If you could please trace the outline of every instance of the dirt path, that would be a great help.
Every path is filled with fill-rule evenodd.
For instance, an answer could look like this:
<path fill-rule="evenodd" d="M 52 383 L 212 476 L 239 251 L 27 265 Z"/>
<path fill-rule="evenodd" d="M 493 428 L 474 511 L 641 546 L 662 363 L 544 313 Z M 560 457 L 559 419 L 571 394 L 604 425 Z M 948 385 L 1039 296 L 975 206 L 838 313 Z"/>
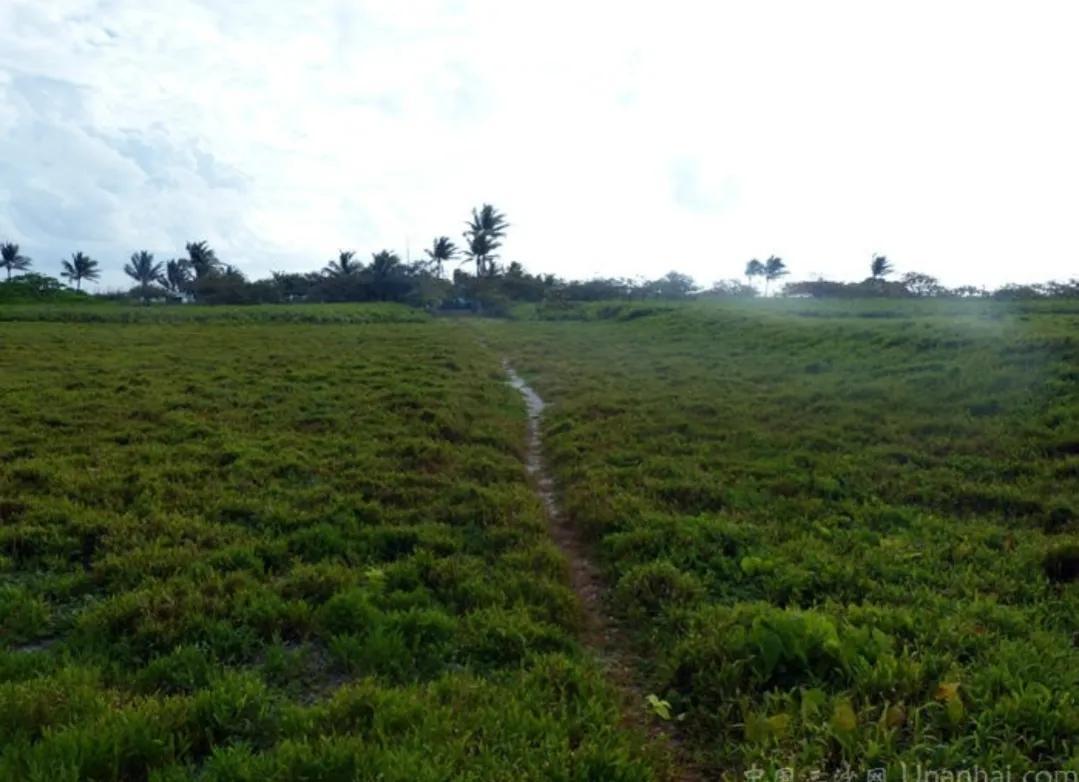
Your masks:
<path fill-rule="evenodd" d="M 604 604 L 606 586 L 599 570 L 588 554 L 588 546 L 575 526 L 560 510 L 556 501 L 554 481 L 545 463 L 542 450 L 541 423 L 545 404 L 541 397 L 522 379 L 508 362 L 503 359 L 502 364 L 511 385 L 520 392 L 526 404 L 528 419 L 526 467 L 537 495 L 545 508 L 551 535 L 569 564 L 571 584 L 581 603 L 583 615 L 582 639 L 597 655 L 607 675 L 620 692 L 624 718 L 656 739 L 664 741 L 670 746 L 676 765 L 673 779 L 694 782 L 708 778 L 689 761 L 673 723 L 664 723 L 648 714 L 646 699 L 648 692 L 640 678 L 628 638 Z"/>

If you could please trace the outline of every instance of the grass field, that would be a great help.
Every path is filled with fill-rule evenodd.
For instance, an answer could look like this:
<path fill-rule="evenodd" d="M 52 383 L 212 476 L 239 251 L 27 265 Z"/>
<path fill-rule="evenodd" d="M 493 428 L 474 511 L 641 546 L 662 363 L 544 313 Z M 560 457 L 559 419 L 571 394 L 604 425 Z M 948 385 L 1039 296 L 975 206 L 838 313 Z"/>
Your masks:
<path fill-rule="evenodd" d="M 607 607 L 630 633 L 642 676 L 712 774 L 737 779 L 752 766 L 826 771 L 917 763 L 936 768 L 1079 769 L 1079 315 L 1074 307 L 948 302 L 946 310 L 910 303 L 776 301 L 745 304 L 603 305 L 529 310 L 522 321 L 437 320 L 397 306 L 17 308 L 0 311 L 0 670 L 0 779 L 307 780 L 663 780 L 671 762 L 643 733 L 591 651 L 578 640 L 579 606 L 524 469 L 525 411 L 499 365 L 506 357 L 546 400 L 544 444 L 563 510 L 588 536 L 608 581 Z"/>
<path fill-rule="evenodd" d="M 487 779 L 643 780 L 656 778 L 658 763 L 642 757 L 641 739 L 619 725 L 614 695 L 574 638 L 577 606 L 521 465 L 525 421 L 516 393 L 503 384 L 497 356 L 480 349 L 471 333 L 449 322 L 352 325 L 234 322 L 230 317 L 212 323 L 6 323 L 0 333 L 0 780 L 118 780 Z"/>
<path fill-rule="evenodd" d="M 611 582 L 614 608 L 632 629 L 657 691 L 681 715 L 699 750 L 719 769 L 794 767 L 799 772 L 887 766 L 898 779 L 901 763 L 943 768 L 1079 769 L 1079 443 L 1079 320 L 1074 307 L 1010 309 L 1006 305 L 954 302 L 943 311 L 919 304 L 847 303 L 841 306 L 789 301 L 743 306 L 593 306 L 576 313 L 584 322 L 490 324 L 488 336 L 549 403 L 545 442 L 567 512 L 591 535 Z"/>

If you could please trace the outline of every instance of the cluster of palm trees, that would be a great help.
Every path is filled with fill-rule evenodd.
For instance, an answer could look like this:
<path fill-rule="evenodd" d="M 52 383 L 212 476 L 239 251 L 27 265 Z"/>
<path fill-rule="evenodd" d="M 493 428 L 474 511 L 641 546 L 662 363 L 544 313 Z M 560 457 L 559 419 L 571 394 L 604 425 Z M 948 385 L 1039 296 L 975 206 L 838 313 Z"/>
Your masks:
<path fill-rule="evenodd" d="M 218 275 L 239 275 L 235 268 L 221 263 L 206 241 L 188 243 L 184 246 L 189 257 L 173 259 L 164 262 L 156 261 L 154 254 L 144 250 L 134 252 L 122 271 L 136 282 L 142 299 L 146 300 L 155 286 L 159 286 L 174 296 L 184 296 L 190 293 L 193 285 L 204 279 Z"/>
<path fill-rule="evenodd" d="M 447 236 L 439 236 L 434 239 L 430 248 L 424 250 L 426 260 L 410 271 L 425 272 L 439 278 L 444 277 L 446 265 L 464 256 L 463 260 L 474 263 L 477 277 L 492 276 L 497 272 L 497 253 L 509 224 L 504 214 L 490 204 L 484 204 L 479 208 L 473 208 L 471 219 L 466 222 L 466 230 L 463 235 L 467 245 L 464 252 Z M 355 250 L 340 250 L 337 258 L 330 261 L 321 272 L 326 276 L 340 278 L 366 271 L 377 277 L 384 277 L 402 266 L 398 254 L 386 250 L 373 254 L 371 263 L 365 267 L 356 257 Z"/>
<path fill-rule="evenodd" d="M 761 277 L 765 280 L 764 295 L 767 296 L 770 283 L 789 274 L 784 261 L 773 254 L 763 263 L 757 259 L 750 260 L 746 265 L 744 273 L 750 286 L 752 286 L 754 278 Z"/>
<path fill-rule="evenodd" d="M 463 253 L 448 236 L 436 237 L 426 252 L 427 260 L 406 269 L 396 253 L 386 249 L 374 254 L 368 267 L 358 260 L 354 251 L 344 250 L 322 270 L 323 277 L 344 278 L 366 272 L 376 279 L 385 279 L 399 272 L 425 272 L 441 278 L 444 274 L 446 265 L 464 256 L 463 260 L 474 263 L 477 277 L 497 274 L 497 253 L 509 224 L 504 214 L 489 203 L 477 208 L 473 208 L 463 236 L 466 243 Z M 162 288 L 169 294 L 182 297 L 193 295 L 202 280 L 225 277 L 243 278 L 238 270 L 221 262 L 206 241 L 186 243 L 187 256 L 162 262 L 156 260 L 153 254 L 143 249 L 133 253 L 123 270 L 136 284 L 141 298 L 148 299 L 155 288 Z M 75 252 L 68 261 L 63 259 L 61 275 L 79 291 L 83 281 L 99 280 L 100 263 L 82 252 Z M 21 254 L 18 243 L 0 244 L 0 269 L 4 269 L 9 280 L 13 273 L 28 271 L 33 260 Z"/>
<path fill-rule="evenodd" d="M 466 260 L 475 264 L 476 277 L 492 276 L 497 273 L 498 268 L 495 262 L 498 257 L 496 251 L 500 248 L 509 224 L 505 215 L 490 204 L 483 204 L 479 209 L 473 208 L 471 219 L 466 222 L 466 231 L 462 234 L 467 244 L 463 254 Z M 457 259 L 462 254 L 456 244 L 447 236 L 439 236 L 434 239 L 430 248 L 424 251 L 427 257 L 427 271 L 437 277 L 443 277 L 445 265 Z"/>
<path fill-rule="evenodd" d="M 96 280 L 100 277 L 99 262 L 81 252 L 77 252 L 72 255 L 71 260 L 61 260 L 61 276 L 74 284 L 76 290 L 81 290 L 81 281 L 86 280 Z M 20 245 L 13 243 L 0 244 L 0 268 L 6 269 L 6 279 L 10 280 L 13 272 L 21 272 L 28 271 L 32 265 L 32 259 L 21 254 Z"/>
<path fill-rule="evenodd" d="M 338 258 L 328 262 L 322 271 L 323 276 L 334 278 L 342 278 L 358 274 L 365 271 L 378 278 L 388 277 L 402 267 L 401 259 L 396 253 L 389 250 L 383 250 L 373 254 L 371 263 L 365 267 L 362 262 L 356 260 L 356 252 L 351 250 L 343 250 L 338 253 Z"/>
<path fill-rule="evenodd" d="M 141 294 L 145 299 L 153 285 L 160 285 L 170 292 L 179 295 L 185 294 L 192 282 L 220 271 L 222 267 L 213 250 L 204 241 L 186 244 L 188 257 L 170 260 L 164 263 L 155 261 L 154 254 L 144 250 L 135 252 L 124 267 L 124 272 L 138 284 Z M 61 260 L 61 277 L 66 279 L 79 291 L 84 280 L 93 281 L 100 279 L 100 262 L 80 251 L 72 254 L 70 260 Z M 14 243 L 0 244 L 0 267 L 6 271 L 6 278 L 10 280 L 13 272 L 28 271 L 32 264 L 32 259 L 21 254 L 19 245 Z M 234 268 L 225 266 L 225 271 L 235 273 Z"/>
<path fill-rule="evenodd" d="M 752 286 L 754 278 L 763 278 L 765 282 L 763 295 L 767 296 L 770 283 L 789 274 L 785 262 L 780 258 L 773 255 L 763 262 L 757 259 L 750 260 L 746 265 L 744 273 L 748 283 Z M 894 265 L 885 255 L 874 253 L 870 262 L 871 280 L 882 281 L 896 270 Z"/>

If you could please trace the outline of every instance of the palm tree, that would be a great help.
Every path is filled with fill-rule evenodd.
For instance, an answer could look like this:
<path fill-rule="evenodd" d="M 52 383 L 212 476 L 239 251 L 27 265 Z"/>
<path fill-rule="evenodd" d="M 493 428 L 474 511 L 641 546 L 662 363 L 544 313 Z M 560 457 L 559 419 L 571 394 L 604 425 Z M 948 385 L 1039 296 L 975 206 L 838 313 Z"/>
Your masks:
<path fill-rule="evenodd" d="M 342 277 L 352 275 L 362 270 L 362 263 L 354 260 L 355 255 L 355 251 L 339 251 L 338 259 L 329 261 L 323 271 L 326 276 L 335 277 Z"/>
<path fill-rule="evenodd" d="M 401 262 L 400 258 L 396 253 L 387 250 L 383 250 L 373 255 L 369 270 L 376 279 L 382 279 L 389 276 L 399 269 Z"/>
<path fill-rule="evenodd" d="M 196 279 L 201 279 L 217 272 L 221 266 L 221 262 L 206 241 L 185 244 L 189 256 L 188 262 L 194 273 Z"/>
<path fill-rule="evenodd" d="M 770 282 L 785 276 L 789 273 L 784 262 L 778 257 L 773 255 L 768 258 L 764 264 L 765 292 L 766 297 L 768 294 L 768 287 Z"/>
<path fill-rule="evenodd" d="M 475 263 L 477 277 L 493 274 L 495 269 L 494 260 L 497 256 L 494 251 L 500 246 L 500 242 L 481 232 L 475 234 L 469 238 L 469 243 L 466 255 L 470 261 Z"/>
<path fill-rule="evenodd" d="M 454 243 L 446 236 L 440 236 L 433 240 L 431 249 L 424 250 L 429 259 L 428 261 L 429 267 L 434 270 L 435 276 L 442 277 L 445 263 L 453 260 L 458 255 L 458 249 Z"/>
<path fill-rule="evenodd" d="M 7 278 L 10 281 L 13 271 L 24 271 L 30 268 L 32 261 L 29 257 L 23 256 L 19 253 L 20 245 L 13 243 L 5 243 L 0 246 L 0 267 L 6 268 Z"/>
<path fill-rule="evenodd" d="M 894 265 L 883 255 L 874 255 L 871 262 L 871 274 L 872 278 L 881 280 L 888 275 L 894 272 Z"/>
<path fill-rule="evenodd" d="M 747 263 L 744 273 L 747 279 L 747 282 L 751 287 L 753 278 L 765 276 L 765 266 L 757 259 L 752 259 Z"/>
<path fill-rule="evenodd" d="M 85 279 L 93 281 L 98 279 L 100 275 L 98 268 L 99 263 L 81 252 L 77 252 L 72 255 L 71 261 L 63 260 L 61 276 L 76 284 L 76 290 L 81 290 L 81 281 Z"/>
<path fill-rule="evenodd" d="M 171 259 L 165 263 L 165 272 L 162 282 L 169 291 L 179 296 L 185 295 L 192 278 L 192 271 L 190 263 L 187 259 Z"/>
<path fill-rule="evenodd" d="M 471 220 L 466 223 L 468 227 L 464 235 L 468 242 L 467 256 L 476 263 L 476 277 L 494 273 L 494 266 L 492 262 L 498 256 L 494 253 L 501 245 L 500 239 L 505 235 L 505 231 L 509 226 L 505 215 L 489 204 L 485 204 L 478 210 L 473 207 Z"/>
<path fill-rule="evenodd" d="M 125 265 L 123 272 L 140 284 L 142 298 L 144 302 L 147 298 L 149 286 L 155 282 L 160 282 L 162 278 L 162 263 L 154 263 L 154 256 L 146 251 L 138 251 L 131 256 L 130 263 Z"/>

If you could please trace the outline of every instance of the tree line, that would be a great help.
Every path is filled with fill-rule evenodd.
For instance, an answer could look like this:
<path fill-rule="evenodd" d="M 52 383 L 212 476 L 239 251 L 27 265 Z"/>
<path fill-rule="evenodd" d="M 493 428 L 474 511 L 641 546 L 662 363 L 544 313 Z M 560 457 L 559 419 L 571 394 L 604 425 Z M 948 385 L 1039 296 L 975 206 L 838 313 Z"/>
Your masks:
<path fill-rule="evenodd" d="M 518 262 L 501 265 L 499 251 L 510 225 L 505 214 L 488 203 L 472 209 L 459 246 L 447 235 L 436 236 L 420 261 L 404 261 L 392 250 L 375 251 L 365 263 L 354 250 L 342 250 L 319 270 L 305 273 L 275 272 L 268 278 L 249 281 L 239 268 L 220 260 L 207 241 L 186 242 L 185 255 L 159 262 L 149 250 L 135 251 L 122 269 L 135 285 L 127 292 L 96 295 L 103 298 L 133 298 L 143 302 L 196 302 L 212 304 L 299 302 L 392 301 L 433 308 L 484 310 L 495 315 L 517 301 L 593 301 L 611 299 L 681 299 L 693 297 L 749 297 L 777 295 L 824 298 L 907 297 L 989 297 L 1003 299 L 1079 296 L 1079 280 L 1031 285 L 1008 285 L 992 290 L 970 286 L 947 288 L 931 275 L 911 270 L 893 280 L 897 267 L 884 255 L 874 253 L 870 260 L 868 277 L 860 282 L 840 282 L 821 279 L 789 282 L 776 292 L 771 286 L 791 273 L 785 261 L 776 255 L 748 261 L 744 269 L 745 283 L 729 278 L 704 289 L 690 276 L 673 271 L 657 279 L 601 278 L 569 281 L 552 275 L 529 275 Z M 68 282 L 66 289 L 56 278 L 30 272 L 33 261 L 21 253 L 18 243 L 0 243 L 0 268 L 7 273 L 3 285 L 32 298 L 54 297 L 68 290 L 82 296 L 82 282 L 100 280 L 101 263 L 80 251 L 61 261 L 59 276 Z M 448 266 L 457 265 L 447 277 Z"/>

